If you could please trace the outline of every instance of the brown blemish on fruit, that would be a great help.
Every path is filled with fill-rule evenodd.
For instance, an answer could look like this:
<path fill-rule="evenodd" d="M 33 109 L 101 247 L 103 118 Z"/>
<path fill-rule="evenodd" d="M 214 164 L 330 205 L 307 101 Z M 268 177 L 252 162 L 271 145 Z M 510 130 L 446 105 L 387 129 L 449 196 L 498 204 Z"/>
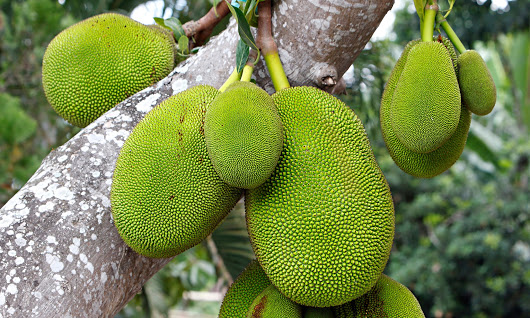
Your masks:
<path fill-rule="evenodd" d="M 259 318 L 263 316 L 264 309 L 267 302 L 267 296 L 263 296 L 260 300 L 260 302 L 254 307 L 251 318 Z"/>

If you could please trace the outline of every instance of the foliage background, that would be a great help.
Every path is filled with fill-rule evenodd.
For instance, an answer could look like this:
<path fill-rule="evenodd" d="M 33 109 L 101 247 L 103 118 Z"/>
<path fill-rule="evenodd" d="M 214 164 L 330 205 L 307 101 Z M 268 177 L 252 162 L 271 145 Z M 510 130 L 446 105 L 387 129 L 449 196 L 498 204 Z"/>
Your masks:
<path fill-rule="evenodd" d="M 530 4 L 527 0 L 501 1 L 479 0 L 457 0 L 449 21 L 466 46 L 479 51 L 485 59 L 497 86 L 497 103 L 493 112 L 485 117 L 474 116 L 466 148 L 461 158 L 449 171 L 432 179 L 416 179 L 399 170 L 388 154 L 381 136 L 378 115 L 379 103 L 386 79 L 406 42 L 419 37 L 418 23 L 411 1 L 397 1 L 393 31 L 384 39 L 372 40 L 345 76 L 346 94 L 339 96 L 359 115 L 365 126 L 377 159 L 391 186 L 396 208 L 396 235 L 389 263 L 385 272 L 411 289 L 418 298 L 427 317 L 517 317 L 530 316 L 530 264 L 529 177 L 530 137 Z M 0 208 L 27 181 L 50 151 L 62 144 L 79 131 L 58 117 L 47 103 L 41 85 L 41 61 L 46 47 L 50 40 L 63 29 L 89 16 L 108 11 L 130 14 L 134 8 L 144 4 L 145 0 L 60 0 L 0 0 Z M 252 256 L 244 224 L 244 211 L 240 203 L 208 241 L 180 255 L 149 281 L 118 317 L 215 317 L 223 294 L 231 278 L 235 278 Z M 212 5 L 209 0 L 160 0 L 160 16 L 167 11 L 184 22 L 202 17 Z"/>

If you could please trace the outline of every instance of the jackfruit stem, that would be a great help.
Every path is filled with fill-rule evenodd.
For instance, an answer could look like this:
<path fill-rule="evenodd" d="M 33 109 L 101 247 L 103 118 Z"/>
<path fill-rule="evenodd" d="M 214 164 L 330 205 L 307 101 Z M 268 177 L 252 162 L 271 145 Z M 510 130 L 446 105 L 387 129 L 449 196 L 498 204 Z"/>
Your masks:
<path fill-rule="evenodd" d="M 423 42 L 432 42 L 433 40 L 434 26 L 435 19 L 438 11 L 438 6 L 435 0 L 430 4 L 427 4 L 425 8 L 424 18 L 423 25 L 421 29 L 421 38 Z"/>
<path fill-rule="evenodd" d="M 220 92 L 224 92 L 228 87 L 231 84 L 235 82 L 240 80 L 240 74 L 235 67 L 234 70 L 227 80 L 225 82 L 219 89 Z"/>
<path fill-rule="evenodd" d="M 278 52 L 274 53 L 264 54 L 264 58 L 272 81 L 276 91 L 280 91 L 282 89 L 291 87 L 286 76 L 282 65 L 279 56 Z"/>
<path fill-rule="evenodd" d="M 243 81 L 250 82 L 254 67 L 259 57 L 259 51 L 253 50 L 255 49 L 250 49 L 250 51 L 246 64 L 243 69 L 241 77 L 241 81 Z"/>
<path fill-rule="evenodd" d="M 251 78 L 254 69 L 255 68 L 251 65 L 246 64 L 243 69 L 241 77 L 241 81 L 250 82 Z"/>
<path fill-rule="evenodd" d="M 271 8 L 271 0 L 264 0 L 258 4 L 258 24 L 257 43 L 265 60 L 270 76 L 276 91 L 290 87 L 289 83 L 280 60 L 277 46 L 272 36 L 271 17 L 272 19 Z"/>
<path fill-rule="evenodd" d="M 465 47 L 449 24 L 444 17 L 439 11 L 436 16 L 436 22 L 440 24 L 440 25 L 444 30 L 448 37 L 460 54 L 461 54 L 466 51 Z"/>

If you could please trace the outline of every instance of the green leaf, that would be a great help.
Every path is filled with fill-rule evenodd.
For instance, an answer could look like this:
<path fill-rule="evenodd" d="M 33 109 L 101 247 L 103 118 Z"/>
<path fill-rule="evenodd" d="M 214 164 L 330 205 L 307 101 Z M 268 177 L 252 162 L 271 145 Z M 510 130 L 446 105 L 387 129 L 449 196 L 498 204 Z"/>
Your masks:
<path fill-rule="evenodd" d="M 257 51 L 258 49 L 253 36 L 251 32 L 250 27 L 243 12 L 238 8 L 234 7 L 227 2 L 229 9 L 236 20 L 238 27 L 238 32 L 241 38 L 249 47 L 254 49 Z"/>
<path fill-rule="evenodd" d="M 420 23 L 423 24 L 424 17 L 424 13 L 425 7 L 427 3 L 427 0 L 414 0 L 414 4 L 416 9 L 416 11 L 420 19 Z"/>
<path fill-rule="evenodd" d="M 238 43 L 238 44 L 236 52 L 236 69 L 238 73 L 241 73 L 248 59 L 249 53 L 249 47 L 245 42 L 240 39 Z"/>
<path fill-rule="evenodd" d="M 186 35 L 182 35 L 178 40 L 178 45 L 180 53 L 181 52 L 184 54 L 188 54 L 189 40 L 189 39 Z"/>
<path fill-rule="evenodd" d="M 20 99 L 9 94 L 5 93 L 0 93 L 0 145 L 4 142 L 11 145 L 17 144 L 23 142 L 34 134 L 35 134 L 37 126 L 37 122 L 24 111 Z"/>
<path fill-rule="evenodd" d="M 514 80 L 513 84 L 520 94 L 522 119 L 528 131 L 530 131 L 530 61 L 529 57 L 530 55 L 530 32 L 526 31 L 524 32 L 517 32 L 513 34 L 513 40 L 510 52 L 510 63 L 512 67 Z"/>
<path fill-rule="evenodd" d="M 154 18 L 155 22 L 159 25 L 163 27 L 172 31 L 175 39 L 180 39 L 183 35 L 185 36 L 186 35 L 184 29 L 182 28 L 182 24 L 177 18 L 173 17 L 167 19 L 158 18 Z"/>
<path fill-rule="evenodd" d="M 466 144 L 466 148 L 476 153 L 483 161 L 488 162 L 492 164 L 498 169 L 500 168 L 499 161 L 497 154 L 500 150 L 501 145 L 498 144 L 503 142 L 497 136 L 486 128 L 474 122 L 469 132 Z"/>
<path fill-rule="evenodd" d="M 253 1 L 253 6 L 252 6 L 250 11 L 247 14 L 247 20 L 252 27 L 258 27 L 257 10 L 257 6 L 262 0 L 256 0 L 255 3 Z"/>

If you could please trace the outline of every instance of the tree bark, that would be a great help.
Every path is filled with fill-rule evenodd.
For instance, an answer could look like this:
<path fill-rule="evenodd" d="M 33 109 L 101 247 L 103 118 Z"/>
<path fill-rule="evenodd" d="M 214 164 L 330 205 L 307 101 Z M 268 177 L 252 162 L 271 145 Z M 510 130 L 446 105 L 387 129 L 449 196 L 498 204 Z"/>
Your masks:
<path fill-rule="evenodd" d="M 117 233 L 112 220 L 109 196 L 114 165 L 124 141 L 141 118 L 158 103 L 170 96 L 195 85 L 204 84 L 220 87 L 235 66 L 235 49 L 238 39 L 234 21 L 227 30 L 212 40 L 194 56 L 179 65 L 168 77 L 122 102 L 84 129 L 64 145 L 52 151 L 43 161 L 41 166 L 28 182 L 0 211 L 0 317 L 112 317 L 136 294 L 147 280 L 171 259 L 150 259 L 139 255 L 126 246 Z M 339 79 L 364 47 L 392 4 L 393 0 L 284 0 L 273 3 L 273 31 L 286 72 L 292 86 L 304 85 L 321 86 L 331 78 Z M 254 72 L 258 83 L 272 93 L 274 88 L 261 61 Z"/>

